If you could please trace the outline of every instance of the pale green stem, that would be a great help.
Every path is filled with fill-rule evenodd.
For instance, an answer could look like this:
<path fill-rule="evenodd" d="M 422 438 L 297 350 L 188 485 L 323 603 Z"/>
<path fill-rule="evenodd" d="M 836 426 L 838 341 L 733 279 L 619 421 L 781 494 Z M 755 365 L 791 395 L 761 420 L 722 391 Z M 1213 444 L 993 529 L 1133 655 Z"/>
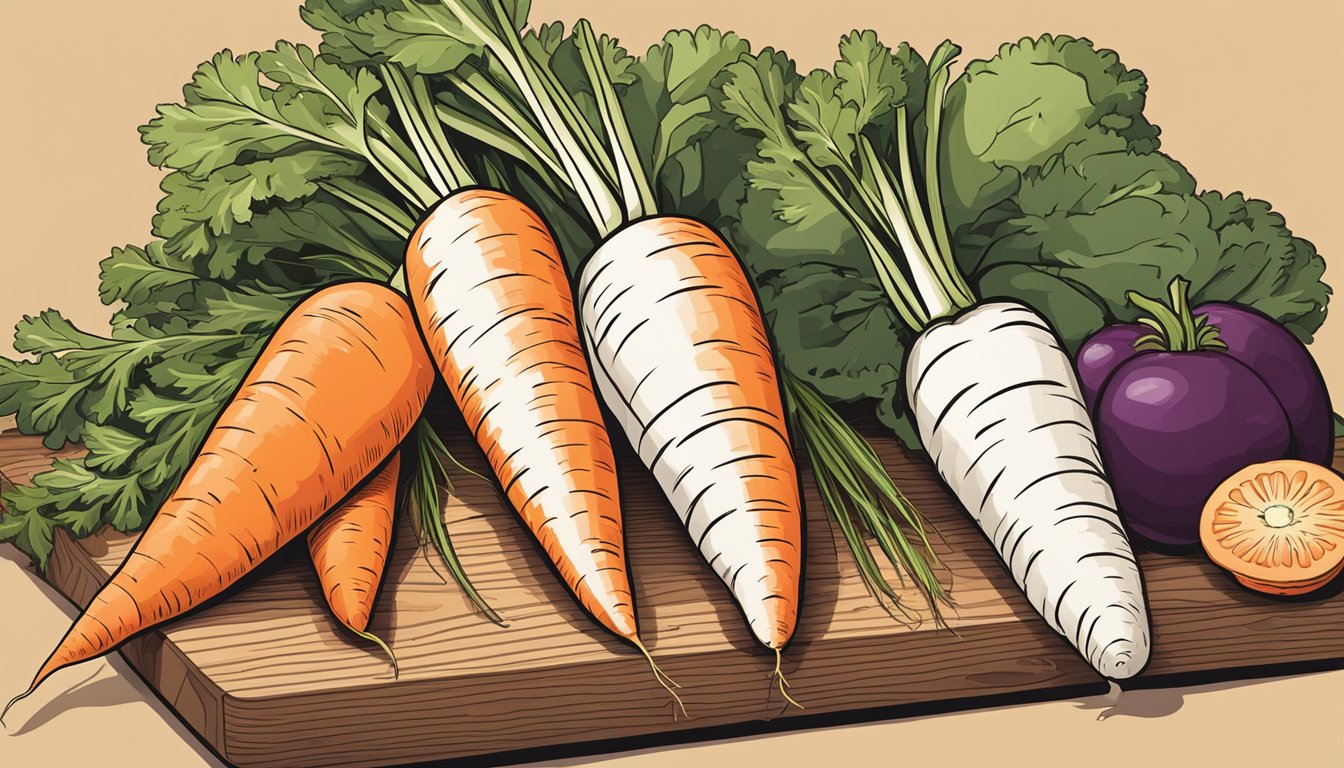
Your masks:
<path fill-rule="evenodd" d="M 431 146 L 437 147 L 441 160 L 444 164 L 447 176 L 454 190 L 474 184 L 473 176 L 454 143 L 449 140 L 443 129 L 443 124 L 437 117 L 437 110 L 430 92 L 424 78 L 416 76 L 411 83 L 411 93 L 416 112 L 426 124 Z"/>
<path fill-rule="evenodd" d="M 371 141 L 369 145 L 371 156 L 390 183 L 397 187 L 409 202 L 417 204 L 422 208 L 428 208 L 440 198 L 431 187 L 385 144 L 380 141 Z"/>
<path fill-rule="evenodd" d="M 496 131 L 471 117 L 440 107 L 441 118 L 457 130 L 479 139 L 494 147 L 512 154 L 540 170 L 544 164 L 545 175 L 564 176 L 565 171 L 557 156 L 546 144 L 545 138 L 534 129 L 531 123 L 499 89 L 480 73 L 470 73 L 462 78 L 451 72 L 448 77 L 459 92 L 466 96 L 480 109 L 509 130 L 505 132 Z M 512 147 L 522 147 L 542 162 L 539 164 L 532 161 Z M 442 112 L 450 112 L 456 121 L 442 117 Z M 470 130 L 463 125 L 477 126 Z"/>
<path fill-rule="evenodd" d="M 906 240 L 901 248 L 911 255 L 907 260 L 914 280 L 929 309 L 931 319 L 944 316 L 962 308 L 948 287 L 955 281 L 938 256 L 937 245 L 920 208 L 920 201 L 914 178 L 910 154 L 910 141 L 904 105 L 898 108 L 896 116 L 898 167 L 897 174 L 908 211 L 891 211 L 893 222 Z"/>
<path fill-rule="evenodd" d="M 895 229 L 897 242 L 904 256 L 904 260 L 920 304 L 926 310 L 921 323 L 911 327 L 917 332 L 921 332 L 930 319 L 946 314 L 951 310 L 953 303 L 930 262 L 930 254 L 917 239 L 910 226 L 909 218 L 900 203 L 884 167 L 867 138 L 861 136 L 860 147 L 865 163 L 872 166 L 874 178 L 884 191 L 884 200 L 892 204 L 886 208 L 886 217 Z"/>
<path fill-rule="evenodd" d="M 369 200 L 333 181 L 319 183 L 320 188 L 376 220 L 394 234 L 403 238 L 408 237 L 415 222 L 396 206 L 389 208 L 384 203 L 391 206 L 390 201 L 376 202 Z"/>
<path fill-rule="evenodd" d="M 935 73 L 930 79 L 926 101 L 925 113 L 926 127 L 925 178 L 931 227 L 936 238 L 937 252 L 944 265 L 944 272 L 952 277 L 949 288 L 962 305 L 968 306 L 975 303 L 976 297 L 957 267 L 941 196 L 939 153 L 941 122 L 951 61 L 957 48 L 947 41 L 934 53 Z"/>
<path fill-rule="evenodd" d="M 410 104 L 409 87 L 396 65 L 383 64 L 380 68 L 395 110 L 407 130 L 411 144 L 432 185 L 440 197 L 450 194 L 458 185 L 447 176 L 451 173 L 444 161 L 431 149 L 427 135 L 427 128 Z"/>
<path fill-rule="evenodd" d="M 497 57 L 509 76 L 518 86 L 531 112 L 539 118 L 543 131 L 557 151 L 566 176 L 592 221 L 603 236 L 615 230 L 623 221 L 622 210 L 613 193 L 603 181 L 604 177 L 581 147 L 576 146 L 574 125 L 566 120 L 546 84 L 534 68 L 515 31 L 509 29 L 501 37 L 482 26 L 471 12 L 459 10 L 454 14 L 474 37 L 482 41 Z M 506 27 L 512 25 L 496 0 L 489 0 L 497 17 L 503 19 Z M 451 8 L 456 4 L 440 0 Z"/>
<path fill-rule="evenodd" d="M 598 108 L 609 142 L 621 190 L 621 196 L 626 204 L 626 216 L 632 220 L 656 213 L 656 201 L 650 184 L 644 173 L 629 127 L 611 81 L 603 65 L 600 46 L 587 20 L 581 19 L 575 26 L 581 57 L 590 82 L 593 87 Z"/>
<path fill-rule="evenodd" d="M 867 219 L 856 210 L 836 184 L 823 172 L 813 167 L 802 157 L 793 160 L 801 171 L 811 177 L 813 182 L 847 219 L 860 236 L 884 290 L 898 316 L 909 328 L 921 330 L 930 318 L 915 292 L 910 289 L 896 262 L 891 256 L 886 245 L 868 223 Z"/>

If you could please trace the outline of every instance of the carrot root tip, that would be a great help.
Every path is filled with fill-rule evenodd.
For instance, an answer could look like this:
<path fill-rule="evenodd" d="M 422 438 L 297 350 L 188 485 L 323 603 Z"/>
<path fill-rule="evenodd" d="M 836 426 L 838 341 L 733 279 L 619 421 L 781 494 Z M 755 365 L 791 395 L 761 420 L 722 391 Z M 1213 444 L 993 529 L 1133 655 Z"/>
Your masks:
<path fill-rule="evenodd" d="M 652 657 L 650 653 L 639 638 L 635 637 L 630 638 L 633 643 L 643 655 L 648 663 L 654 675 L 655 679 L 671 696 L 675 702 L 673 710 L 674 723 L 677 719 L 677 710 L 680 709 L 681 715 L 690 719 L 689 715 L 682 700 L 675 690 L 682 686 L 661 670 Z"/>
<path fill-rule="evenodd" d="M 785 700 L 793 706 L 799 709 L 807 709 L 789 694 L 787 689 L 791 687 L 782 671 L 782 653 L 779 648 L 775 648 L 776 661 L 774 669 L 769 678 L 778 680 L 778 689 Z"/>
<path fill-rule="evenodd" d="M 375 644 L 385 653 L 391 663 L 394 680 L 399 678 L 399 665 L 394 653 L 391 649 L 382 639 L 370 632 L 357 630 L 352 630 L 357 636 Z"/>
<path fill-rule="evenodd" d="M 26 691 L 11 699 L 0 712 L 0 725 L 4 725 L 4 719 L 12 707 L 18 702 L 24 699 L 33 693 L 36 689 L 37 685 L 33 684 Z"/>

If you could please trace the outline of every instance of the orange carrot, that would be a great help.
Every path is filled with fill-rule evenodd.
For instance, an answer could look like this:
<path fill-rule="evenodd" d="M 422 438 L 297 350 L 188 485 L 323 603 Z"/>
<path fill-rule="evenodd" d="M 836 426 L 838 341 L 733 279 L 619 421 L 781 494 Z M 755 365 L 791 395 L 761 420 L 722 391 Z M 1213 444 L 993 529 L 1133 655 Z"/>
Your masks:
<path fill-rule="evenodd" d="M 311 559 L 323 589 L 323 593 L 334 617 L 355 635 L 378 645 L 391 659 L 395 675 L 397 668 L 395 656 L 383 640 L 368 631 L 368 625 L 391 543 L 400 460 L 399 453 L 394 453 L 383 468 L 377 472 L 346 501 L 309 530 L 307 540 Z"/>
<path fill-rule="evenodd" d="M 703 557 L 730 589 L 757 639 L 776 653 L 776 675 L 780 653 L 796 629 L 802 579 L 804 541 L 799 477 L 793 456 L 778 372 L 755 293 L 736 255 L 714 230 L 695 220 L 671 215 L 640 219 L 615 232 L 594 252 L 581 270 L 578 291 L 584 335 L 602 397 L 615 414 L 635 450 L 654 475 Z"/>
<path fill-rule="evenodd" d="M 434 377 L 404 297 L 374 283 L 353 282 L 327 287 L 300 303 L 282 322 L 219 417 L 177 489 L 157 513 L 124 562 L 77 619 L 19 699 L 27 696 L 56 670 L 111 652 L 131 636 L 179 615 L 220 594 L 316 521 L 351 492 L 403 439 L 421 412 Z"/>
<path fill-rule="evenodd" d="M 583 607 L 614 634 L 637 643 L 637 625 L 625 554 L 622 520 L 613 455 L 576 324 L 570 286 L 554 240 L 544 223 L 522 202 L 502 192 L 471 187 L 444 199 L 430 212 L 410 238 L 406 259 L 406 278 L 412 304 L 434 360 L 506 495 Z"/>

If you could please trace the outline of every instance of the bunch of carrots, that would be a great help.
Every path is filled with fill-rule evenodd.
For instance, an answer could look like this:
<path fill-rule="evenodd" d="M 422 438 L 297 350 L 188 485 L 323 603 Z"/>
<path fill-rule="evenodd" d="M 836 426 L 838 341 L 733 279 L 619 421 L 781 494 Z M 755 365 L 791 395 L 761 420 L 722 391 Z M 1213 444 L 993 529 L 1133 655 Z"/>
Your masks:
<path fill-rule="evenodd" d="M 434 82 L 369 44 L 367 70 L 376 73 L 416 164 L 390 162 L 373 150 L 368 163 L 420 218 L 405 236 L 404 264 L 388 283 L 353 281 L 323 287 L 298 304 L 280 323 L 211 429 L 190 467 L 122 564 L 74 623 L 17 702 L 59 669 L 109 653 L 133 636 L 214 599 L 298 536 L 304 535 L 327 601 L 340 624 L 392 654 L 367 628 L 391 544 L 401 468 L 443 451 L 422 413 L 436 379 L 449 391 L 508 501 L 581 606 L 603 627 L 637 648 L 674 698 L 676 684 L 661 673 L 640 639 L 608 413 L 664 492 L 695 546 L 736 600 L 754 636 L 773 654 L 778 690 L 791 701 L 779 662 L 798 622 L 804 563 L 804 524 L 794 428 L 805 421 L 808 449 L 832 439 L 862 440 L 778 366 L 752 281 L 722 236 L 701 221 L 659 211 L 603 65 L 603 44 L 582 21 L 574 38 L 608 135 L 598 136 L 548 67 L 520 35 L 526 5 L 478 0 L 406 5 L 405 13 L 431 14 L 447 32 L 444 47 L 460 46 L 487 63 L 488 81 L 443 71 Z M 444 110 L 431 87 L 456 88 L 459 98 L 491 100 L 482 82 L 506 92 L 527 110 L 500 109 L 486 145 L 502 154 L 524 150 L 539 166 L 554 170 L 542 186 L 597 237 L 572 282 L 552 229 L 519 195 L 523 173 L 494 173 L 481 185 L 451 135 L 451 127 L 472 128 Z M 376 38 L 363 19 L 344 19 L 322 2 L 309 2 L 308 18 L 349 44 Z M 456 570 L 431 479 L 419 492 L 421 525 Z M 861 487 L 867 468 L 833 471 L 845 487 Z M 491 619 L 499 620 L 456 569 L 458 580 Z M 349 204 L 379 214 L 368 202 L 347 194 Z"/>

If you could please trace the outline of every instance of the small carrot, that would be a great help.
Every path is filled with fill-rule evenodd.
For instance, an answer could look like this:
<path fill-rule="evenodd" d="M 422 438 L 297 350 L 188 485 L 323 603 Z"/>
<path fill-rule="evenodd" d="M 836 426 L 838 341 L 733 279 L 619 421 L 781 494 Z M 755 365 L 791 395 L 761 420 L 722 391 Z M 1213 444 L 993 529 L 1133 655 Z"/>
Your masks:
<path fill-rule="evenodd" d="M 350 282 L 327 287 L 300 303 L 280 324 L 209 433 L 199 454 L 109 582 L 97 593 L 37 673 L 28 689 L 4 708 L 29 695 L 56 670 L 109 653 L 136 634 L 182 614 L 222 593 L 343 500 L 404 438 L 421 412 L 434 377 L 405 298 L 376 283 Z"/>
<path fill-rule="evenodd" d="M 386 653 L 392 662 L 394 675 L 399 671 L 396 658 L 386 643 L 367 629 L 391 544 L 400 460 L 399 453 L 393 453 L 389 461 L 346 501 L 309 530 L 307 540 L 311 559 L 321 584 L 324 596 L 334 617 L 356 636 L 374 643 Z"/>

